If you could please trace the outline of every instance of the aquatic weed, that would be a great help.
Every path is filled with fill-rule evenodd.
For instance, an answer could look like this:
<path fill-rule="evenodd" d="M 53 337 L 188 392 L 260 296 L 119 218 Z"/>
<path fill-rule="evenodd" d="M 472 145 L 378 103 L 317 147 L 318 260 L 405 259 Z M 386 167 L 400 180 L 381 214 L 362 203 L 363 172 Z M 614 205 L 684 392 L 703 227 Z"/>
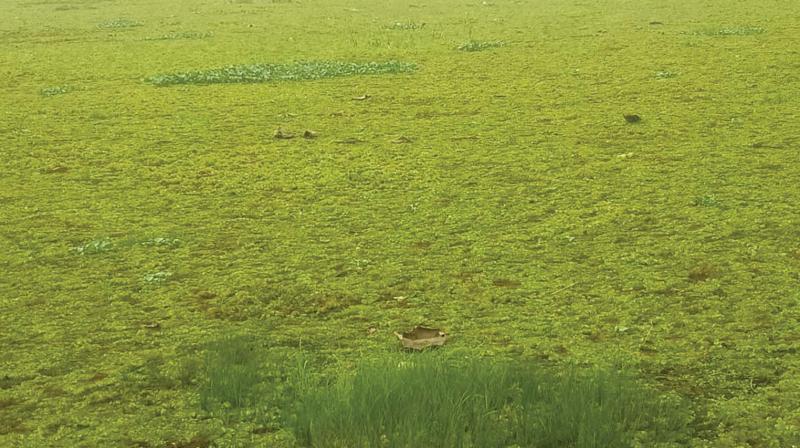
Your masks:
<path fill-rule="evenodd" d="M 386 27 L 386 28 L 392 30 L 416 30 L 421 29 L 425 27 L 425 23 L 407 22 L 396 22 Z"/>
<path fill-rule="evenodd" d="M 310 61 L 285 64 L 261 64 L 235 65 L 214 69 L 155 75 L 145 79 L 146 82 L 159 86 L 190 84 L 249 83 L 259 83 L 263 82 L 313 80 L 326 78 L 361 75 L 393 74 L 413 72 L 417 68 L 415 64 L 397 61 L 360 63 L 331 61 Z"/>
<path fill-rule="evenodd" d="M 181 244 L 181 240 L 174 238 L 159 237 L 155 237 L 141 242 L 142 245 L 147 246 L 164 246 L 175 247 Z"/>
<path fill-rule="evenodd" d="M 501 47 L 505 46 L 505 42 L 501 41 L 479 41 L 472 40 L 464 42 L 456 48 L 461 51 L 472 52 L 487 50 L 488 49 Z"/>
<path fill-rule="evenodd" d="M 723 204 L 712 195 L 704 195 L 700 196 L 694 198 L 692 202 L 692 206 L 711 207 L 717 207 L 721 208 Z"/>
<path fill-rule="evenodd" d="M 740 27 L 727 28 L 715 29 L 708 29 L 694 32 L 693 35 L 718 36 L 742 36 L 762 34 L 766 32 L 766 28 L 751 26 L 744 26 Z"/>
<path fill-rule="evenodd" d="M 147 41 L 177 40 L 186 39 L 204 39 L 213 37 L 213 33 L 209 32 L 174 32 L 172 33 L 168 33 L 160 36 L 152 37 L 146 37 L 142 40 Z"/>
<path fill-rule="evenodd" d="M 40 92 L 41 95 L 47 97 L 59 95 L 68 93 L 74 90 L 69 86 L 57 86 L 53 87 L 43 88 Z"/>
<path fill-rule="evenodd" d="M 124 18 L 118 18 L 99 23 L 96 27 L 103 29 L 123 29 L 128 28 L 139 27 L 143 25 L 141 22 L 135 20 Z"/>
<path fill-rule="evenodd" d="M 113 245 L 110 239 L 104 238 L 90 241 L 80 246 L 75 247 L 71 248 L 76 251 L 79 255 L 84 255 L 102 253 L 110 251 L 112 249 Z"/>
<path fill-rule="evenodd" d="M 144 276 L 143 280 L 148 283 L 161 283 L 165 281 L 173 275 L 173 273 L 168 271 L 159 271 L 157 272 L 149 273 Z"/>

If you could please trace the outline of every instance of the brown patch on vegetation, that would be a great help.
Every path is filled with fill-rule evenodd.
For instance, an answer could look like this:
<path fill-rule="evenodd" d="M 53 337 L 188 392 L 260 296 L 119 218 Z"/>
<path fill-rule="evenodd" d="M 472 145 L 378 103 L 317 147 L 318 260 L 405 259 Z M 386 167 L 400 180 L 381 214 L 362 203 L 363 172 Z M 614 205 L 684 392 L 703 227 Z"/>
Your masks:
<path fill-rule="evenodd" d="M 26 381 L 34 378 L 32 377 L 12 377 L 8 375 L 4 375 L 6 376 L 0 377 L 0 390 L 5 390 L 10 389 L 21 384 Z"/>
<path fill-rule="evenodd" d="M 213 292 L 206 290 L 198 289 L 194 289 L 192 292 L 195 296 L 197 299 L 204 300 L 210 300 L 217 297 L 217 294 Z"/>
<path fill-rule="evenodd" d="M 585 337 L 593 342 L 600 342 L 606 339 L 605 338 L 604 334 L 598 329 L 594 329 L 592 330 L 587 330 L 583 332 L 583 333 Z"/>
<path fill-rule="evenodd" d="M 653 354 L 658 352 L 658 350 L 649 342 L 645 342 L 640 345 L 639 350 L 642 354 Z"/>
<path fill-rule="evenodd" d="M 166 448 L 207 448 L 211 446 L 211 440 L 204 436 L 194 436 L 190 441 L 184 441 L 167 443 Z"/>
<path fill-rule="evenodd" d="M 103 380 L 109 376 L 106 373 L 98 372 L 91 377 L 85 380 L 85 382 L 91 383 L 95 383 Z"/>
<path fill-rule="evenodd" d="M 425 250 L 429 249 L 432 245 L 432 242 L 422 240 L 424 241 L 416 241 L 411 245 L 414 249 L 421 250 Z"/>
<path fill-rule="evenodd" d="M 517 288 L 521 286 L 521 282 L 515 280 L 503 278 L 493 279 L 493 285 L 497 287 L 512 288 Z"/>
<path fill-rule="evenodd" d="M 554 352 L 563 355 L 569 353 L 569 349 L 563 345 L 561 344 L 554 346 L 553 349 Z"/>
<path fill-rule="evenodd" d="M 2 398 L 4 399 L 0 399 L 0 410 L 3 410 L 10 407 L 15 405 L 21 403 L 21 401 L 17 399 L 13 398 Z"/>
<path fill-rule="evenodd" d="M 317 314 L 324 314 L 341 310 L 350 306 L 359 304 L 360 300 L 356 297 L 352 296 L 336 294 L 328 295 L 320 297 L 315 300 L 314 307 Z"/>
<path fill-rule="evenodd" d="M 689 270 L 688 277 L 691 281 L 696 282 L 705 281 L 717 275 L 718 271 L 716 267 L 708 263 L 702 263 Z"/>
<path fill-rule="evenodd" d="M 21 418 L 15 418 L 5 417 L 0 420 L 0 435 L 7 435 L 13 433 L 27 433 L 32 431 L 25 426 Z"/>
<path fill-rule="evenodd" d="M 145 441 L 130 440 L 126 441 L 125 446 L 127 446 L 131 448 L 151 448 L 152 446 L 147 442 Z"/>
<path fill-rule="evenodd" d="M 53 385 L 48 385 L 43 388 L 42 392 L 45 397 L 52 398 L 64 396 L 69 394 L 65 390 L 57 386 Z"/>
<path fill-rule="evenodd" d="M 478 270 L 474 270 L 472 271 L 462 271 L 456 274 L 455 277 L 465 282 L 469 282 L 474 281 L 474 277 L 479 275 L 483 272 Z"/>

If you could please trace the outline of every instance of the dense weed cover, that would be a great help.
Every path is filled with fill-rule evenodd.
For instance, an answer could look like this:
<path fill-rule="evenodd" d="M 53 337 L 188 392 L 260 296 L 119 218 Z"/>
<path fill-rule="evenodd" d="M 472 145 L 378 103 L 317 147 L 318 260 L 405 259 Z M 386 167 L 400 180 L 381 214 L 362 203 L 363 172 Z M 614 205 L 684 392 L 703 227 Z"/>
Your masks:
<path fill-rule="evenodd" d="M 531 440 L 516 428 L 531 408 L 520 401 L 492 401 L 522 387 L 514 362 L 545 366 L 553 395 L 576 363 L 583 366 L 574 390 L 592 384 L 592 370 L 618 355 L 654 403 L 687 400 L 693 417 L 686 428 L 654 410 L 614 434 L 642 447 L 675 444 L 692 448 L 800 447 L 800 333 L 800 235 L 797 97 L 797 25 L 800 3 L 794 0 L 744 1 L 567 0 L 471 1 L 169 1 L 167 15 L 156 1 L 0 1 L 0 270 L 0 447 L 298 447 L 300 440 L 323 437 L 302 421 L 326 419 L 294 405 L 327 397 L 338 404 L 381 381 L 410 381 L 388 359 L 399 343 L 392 333 L 426 323 L 452 335 L 442 353 L 493 361 L 475 368 L 514 379 L 489 385 L 489 407 L 467 398 L 459 420 L 486 409 L 497 441 Z M 409 419 L 381 441 L 402 440 L 414 423 Z M 248 350 L 238 350 L 241 341 L 217 341 L 219 334 L 248 335 Z M 448 370 L 459 390 L 482 394 Z M 380 378 L 364 359 L 388 365 Z M 482 436 L 456 432 L 467 445 Z"/>

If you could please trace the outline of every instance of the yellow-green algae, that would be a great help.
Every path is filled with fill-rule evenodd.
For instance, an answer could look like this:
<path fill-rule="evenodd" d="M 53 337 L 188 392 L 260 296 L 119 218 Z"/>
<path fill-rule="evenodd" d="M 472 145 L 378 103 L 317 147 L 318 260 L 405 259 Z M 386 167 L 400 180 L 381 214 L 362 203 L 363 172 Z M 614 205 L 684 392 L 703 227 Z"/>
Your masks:
<path fill-rule="evenodd" d="M 693 2 L 688 0 L 514 1 L 233 1 L 160 3 L 149 1 L 0 1 L 0 142 L 3 170 L 0 186 L 0 447 L 174 446 L 213 441 L 222 446 L 292 446 L 286 431 L 264 432 L 247 422 L 233 423 L 202 413 L 192 367 L 205 343 L 227 333 L 249 334 L 280 353 L 301 349 L 348 366 L 358 358 L 394 349 L 391 332 L 424 322 L 441 326 L 453 335 L 451 348 L 489 356 L 601 364 L 612 355 L 627 357 L 647 381 L 694 401 L 693 447 L 788 447 L 800 445 L 800 310 L 800 127 L 797 114 L 800 62 L 797 46 L 799 3 L 791 0 Z M 150 75 L 255 63 L 289 63 L 302 60 L 407 61 L 419 67 L 414 73 L 293 82 L 156 88 L 140 81 Z M 464 41 L 504 42 L 506 46 L 478 53 L 455 50 Z M 275 128 L 297 133 L 313 128 L 318 139 L 273 140 Z M 192 32 L 205 37 L 151 41 L 146 38 Z M 389 29 L 392 23 L 425 23 L 414 30 Z M 640 115 L 640 123 L 628 124 L 622 114 Z M 181 244 L 145 244 L 162 239 Z"/>

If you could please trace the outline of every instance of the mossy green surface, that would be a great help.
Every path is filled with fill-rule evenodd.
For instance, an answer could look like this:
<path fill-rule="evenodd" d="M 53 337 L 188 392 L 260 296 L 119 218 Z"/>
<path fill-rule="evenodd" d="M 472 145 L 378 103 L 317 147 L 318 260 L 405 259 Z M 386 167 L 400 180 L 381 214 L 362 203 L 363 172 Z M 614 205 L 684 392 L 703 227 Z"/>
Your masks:
<path fill-rule="evenodd" d="M 0 2 L 0 343 L 0 446 L 40 447 L 293 446 L 286 430 L 219 418 L 201 408 L 197 363 L 207 343 L 225 334 L 247 334 L 280 354 L 302 349 L 338 369 L 397 348 L 392 332 L 424 322 L 444 329 L 453 336 L 445 349 L 559 365 L 573 362 L 602 364 L 611 357 L 623 357 L 652 385 L 693 400 L 693 447 L 800 447 L 800 210 L 798 2 L 792 1 L 513 1 L 174 1 L 168 8 L 155 1 Z M 299 61 L 381 62 L 394 60 L 416 64 L 416 72 L 288 82 L 157 87 L 142 81 L 150 76 L 252 64 L 289 64 Z M 467 41 L 506 43 L 487 52 L 457 51 Z M 318 138 L 273 139 L 276 128 L 299 135 L 311 128 Z M 414 29 L 393 29 L 393 23 L 426 24 Z M 642 121 L 628 124 L 622 114 L 638 114 Z M 280 366 L 265 361 L 265 377 Z M 185 36 L 180 39 L 146 40 L 155 36 Z"/>

